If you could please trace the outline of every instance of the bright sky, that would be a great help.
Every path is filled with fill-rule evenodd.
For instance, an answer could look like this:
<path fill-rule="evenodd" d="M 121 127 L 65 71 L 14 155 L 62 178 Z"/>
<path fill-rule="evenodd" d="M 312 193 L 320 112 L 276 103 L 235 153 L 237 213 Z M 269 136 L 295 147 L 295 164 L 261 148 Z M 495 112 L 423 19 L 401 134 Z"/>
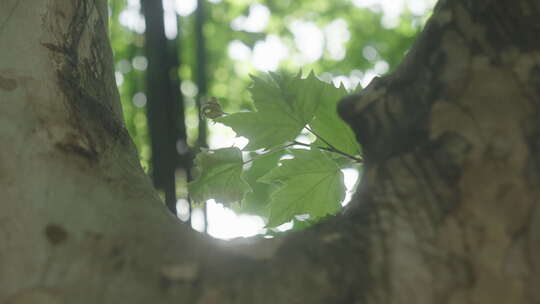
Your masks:
<path fill-rule="evenodd" d="M 257 41 L 253 50 L 238 40 L 231 41 L 227 47 L 228 56 L 236 62 L 236 72 L 249 74 L 249 66 L 260 71 L 276 71 L 281 62 L 287 58 L 292 58 L 299 68 L 303 65 L 319 60 L 325 52 L 331 59 L 340 60 L 345 58 L 345 44 L 350 38 L 347 21 L 337 18 L 322 28 L 312 22 L 299 19 L 291 20 L 288 26 L 294 37 L 294 48 L 289 47 L 279 36 L 269 35 L 263 40 Z M 208 215 L 208 233 L 217 238 L 228 239 L 236 237 L 246 237 L 265 232 L 263 219 L 257 216 L 239 215 L 215 201 L 211 200 L 207 202 Z M 423 15 L 434 6 L 436 0 L 350 0 L 354 5 L 383 13 L 382 26 L 389 28 L 397 26 L 400 14 L 406 9 L 419 16 Z M 389 68 L 388 63 L 379 58 L 377 50 L 371 46 L 366 46 L 362 53 L 365 58 L 374 63 L 374 68 L 364 71 L 354 70 L 348 75 L 334 75 L 325 72 L 319 77 L 326 81 L 333 81 L 336 85 L 341 83 L 351 90 L 359 84 L 364 87 L 376 76 L 385 73 Z M 254 3 L 249 6 L 248 14 L 236 17 L 230 25 L 232 30 L 241 30 L 249 32 L 263 32 L 267 27 L 270 17 L 270 10 L 264 4 Z M 165 13 L 165 29 L 167 37 L 171 39 L 177 35 L 176 13 L 183 17 L 193 13 L 197 6 L 197 0 L 162 0 Z M 220 124 L 210 125 L 209 147 L 213 149 L 234 146 L 243 147 L 246 143 L 246 139 L 236 138 L 232 130 Z M 119 16 L 119 23 L 138 33 L 143 33 L 145 29 L 144 19 L 140 12 L 140 0 L 128 0 L 128 7 Z M 342 205 L 349 203 L 354 185 L 358 178 L 357 169 L 343 169 L 348 194 Z M 204 229 L 203 214 L 200 209 L 194 209 L 192 216 L 192 226 L 199 231 Z M 179 200 L 177 206 L 180 218 L 185 218 L 187 214 L 187 201 Z M 146 58 L 135 58 L 132 64 L 135 69 L 146 69 Z M 144 105 L 146 97 L 140 94 L 132 101 L 138 106 Z M 122 73 L 117 72 L 117 84 L 123 81 Z M 291 223 L 280 226 L 280 230 L 291 229 Z M 214 4 L 222 0 L 208 0 Z"/>

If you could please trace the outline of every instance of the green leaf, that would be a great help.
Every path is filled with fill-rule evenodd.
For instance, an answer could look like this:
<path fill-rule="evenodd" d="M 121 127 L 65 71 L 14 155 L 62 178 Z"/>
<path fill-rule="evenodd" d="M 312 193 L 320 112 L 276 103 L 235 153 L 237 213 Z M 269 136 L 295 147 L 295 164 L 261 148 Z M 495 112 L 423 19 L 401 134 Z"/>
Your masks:
<path fill-rule="evenodd" d="M 272 73 L 259 77 L 253 77 L 254 82 L 251 91 L 256 111 L 237 113 L 217 118 L 216 121 L 231 127 L 238 135 L 248 138 L 249 142 L 244 150 L 255 150 L 263 148 L 269 149 L 295 139 L 306 124 L 310 123 L 322 101 L 320 97 L 325 88 L 325 84 L 319 80 L 312 74 L 303 80 L 299 74 L 294 76 L 284 73 Z"/>
<path fill-rule="evenodd" d="M 342 151 L 351 155 L 360 155 L 360 147 L 357 141 L 354 133 L 351 129 L 337 114 L 337 102 L 347 94 L 347 91 L 343 88 L 336 88 L 331 84 L 325 84 L 324 89 L 320 95 L 321 104 L 318 108 L 314 118 L 309 127 L 318 135 L 324 139 L 337 149 Z M 328 145 L 319 139 L 315 143 L 316 145 L 321 146 L 328 147 Z"/>
<path fill-rule="evenodd" d="M 241 112 L 220 117 L 214 120 L 232 128 L 238 136 L 243 136 L 249 139 L 249 144 L 243 149 L 249 151 L 264 148 L 272 148 L 294 139 L 301 130 L 304 125 L 289 119 L 282 119 L 274 113 L 268 114 L 261 114 L 258 112 Z"/>
<path fill-rule="evenodd" d="M 196 177 L 194 181 L 188 184 L 188 189 L 192 199 L 195 203 L 204 202 L 209 199 L 214 199 L 220 203 L 227 204 L 234 202 L 241 201 L 245 193 L 250 190 L 249 186 L 241 177 L 243 167 L 243 163 L 241 151 L 237 148 L 228 148 L 209 151 L 203 151 L 196 156 L 195 161 L 195 172 Z"/>
<path fill-rule="evenodd" d="M 264 155 L 253 153 L 251 157 L 258 158 L 251 162 L 251 166 L 242 174 L 242 178 L 249 184 L 251 191 L 247 192 L 238 210 L 239 212 L 250 213 L 264 216 L 268 216 L 269 211 L 268 206 L 270 199 L 270 193 L 277 186 L 270 184 L 261 182 L 257 180 L 270 171 L 278 166 L 279 160 L 286 151 L 282 150 L 280 151 L 274 151 L 268 152 Z"/>
<path fill-rule="evenodd" d="M 327 156 L 334 161 L 339 168 L 342 169 L 350 168 L 355 166 L 359 164 L 349 158 L 339 154 L 335 153 L 328 153 Z"/>
<path fill-rule="evenodd" d="M 282 165 L 274 169 L 259 179 L 259 181 L 272 184 L 277 183 L 283 185 L 271 194 L 270 211 L 268 226 L 274 227 L 291 220 L 298 214 L 309 214 L 311 220 L 335 213 L 341 208 L 340 202 L 345 198 L 345 188 L 343 180 L 343 175 L 336 163 L 319 150 L 292 150 L 294 159 L 282 161 Z"/>
<path fill-rule="evenodd" d="M 298 73 L 295 77 L 285 73 L 276 73 L 270 72 L 271 77 L 281 90 L 282 96 L 282 100 L 286 101 L 291 106 L 293 115 L 295 116 L 295 119 L 301 121 L 304 125 L 310 123 L 314 116 L 317 109 L 322 102 L 321 95 L 325 88 L 325 83 L 318 79 L 311 71 L 306 78 L 301 78 L 301 73 Z M 255 103 L 257 108 L 266 107 L 266 103 L 257 102 L 256 95 L 254 94 Z"/>

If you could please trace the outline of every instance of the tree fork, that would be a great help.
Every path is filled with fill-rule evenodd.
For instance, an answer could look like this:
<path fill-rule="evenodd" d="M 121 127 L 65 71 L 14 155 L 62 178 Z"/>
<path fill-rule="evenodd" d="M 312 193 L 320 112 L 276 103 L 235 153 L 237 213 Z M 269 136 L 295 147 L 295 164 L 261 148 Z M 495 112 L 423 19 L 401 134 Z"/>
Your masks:
<path fill-rule="evenodd" d="M 137 155 L 123 128 L 112 68 L 112 53 L 106 42 L 106 1 L 30 1 L 11 0 L 4 3 L 15 10 L 0 10 L 0 41 L 11 48 L 0 48 L 0 160 L 0 185 L 2 190 L 0 226 L 0 303 L 481 303 L 537 303 L 540 299 L 540 210 L 537 206 L 540 176 L 539 112 L 540 86 L 540 4 L 536 1 L 442 1 L 402 64 L 393 74 L 372 82 L 366 89 L 342 102 L 340 112 L 353 127 L 364 150 L 365 167 L 361 187 L 345 211 L 312 228 L 271 240 L 256 238 L 220 242 L 192 232 L 167 213 L 138 164 Z"/>

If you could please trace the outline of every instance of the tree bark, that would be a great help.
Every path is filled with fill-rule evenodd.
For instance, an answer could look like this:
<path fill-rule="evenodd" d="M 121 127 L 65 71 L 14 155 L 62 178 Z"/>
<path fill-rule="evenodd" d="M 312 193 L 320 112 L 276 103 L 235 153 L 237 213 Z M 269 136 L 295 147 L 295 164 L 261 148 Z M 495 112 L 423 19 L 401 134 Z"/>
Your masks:
<path fill-rule="evenodd" d="M 106 36 L 106 1 L 32 1 L 4 0 L 0 12 L 0 187 L 2 191 L 0 221 L 0 303 L 425 303 L 540 303 L 540 209 L 538 205 L 540 174 L 540 2 L 531 0 L 469 0 L 441 1 L 424 31 L 394 74 L 375 80 L 365 89 L 341 102 L 340 113 L 353 127 L 364 150 L 366 162 L 361 185 L 350 205 L 340 214 L 308 230 L 269 240 L 254 238 L 222 243 L 188 230 L 166 211 L 138 164 L 136 153 L 123 125 L 112 69 L 112 54 Z"/>

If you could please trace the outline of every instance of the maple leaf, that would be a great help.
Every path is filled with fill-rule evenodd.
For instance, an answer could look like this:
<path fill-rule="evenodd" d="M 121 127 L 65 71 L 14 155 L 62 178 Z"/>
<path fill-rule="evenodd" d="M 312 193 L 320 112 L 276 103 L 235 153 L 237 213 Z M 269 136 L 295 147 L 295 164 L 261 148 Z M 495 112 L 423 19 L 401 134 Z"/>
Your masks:
<path fill-rule="evenodd" d="M 319 218 L 329 214 L 333 214 L 338 211 L 345 196 L 345 187 L 343 181 L 343 175 L 336 163 L 322 152 L 316 149 L 310 150 L 297 150 L 292 150 L 293 159 L 283 160 L 282 165 L 274 169 L 258 180 L 262 182 L 282 185 L 271 194 L 270 211 L 268 226 L 274 227 L 293 219 L 295 215 L 304 214 L 309 214 L 311 219 Z"/>

